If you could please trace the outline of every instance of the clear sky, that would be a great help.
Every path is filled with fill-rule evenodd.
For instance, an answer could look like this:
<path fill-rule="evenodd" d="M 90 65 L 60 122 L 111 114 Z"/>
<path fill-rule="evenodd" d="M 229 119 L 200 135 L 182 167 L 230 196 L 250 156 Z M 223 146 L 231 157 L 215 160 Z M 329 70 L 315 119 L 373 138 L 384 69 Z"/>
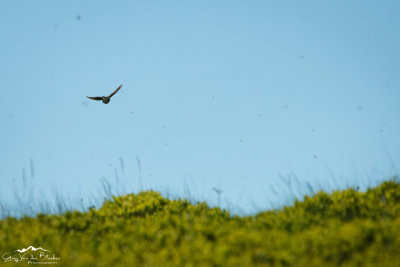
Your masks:
<path fill-rule="evenodd" d="M 189 190 L 192 198 L 217 204 L 218 199 L 213 187 L 221 189 L 221 206 L 245 213 L 278 206 L 294 196 L 299 198 L 306 192 L 306 181 L 315 189 L 331 190 L 357 185 L 364 188 L 397 174 L 400 167 L 400 1 L 232 1 L 0 1 L 0 183 L 0 200 L 4 203 L 12 202 L 16 194 L 27 200 L 25 192 L 31 192 L 39 200 L 57 193 L 86 200 L 101 191 L 101 180 L 118 185 L 120 193 L 151 189 L 183 197 Z M 107 106 L 85 97 L 110 94 L 121 83 L 122 87 Z"/>

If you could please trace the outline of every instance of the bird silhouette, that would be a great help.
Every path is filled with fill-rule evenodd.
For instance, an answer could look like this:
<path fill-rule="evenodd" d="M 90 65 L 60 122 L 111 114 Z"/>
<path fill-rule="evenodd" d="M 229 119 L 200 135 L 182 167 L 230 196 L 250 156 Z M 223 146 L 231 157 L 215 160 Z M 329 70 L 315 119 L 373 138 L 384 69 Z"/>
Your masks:
<path fill-rule="evenodd" d="M 115 91 L 108 96 L 95 97 L 91 97 L 87 96 L 89 99 L 99 101 L 101 100 L 104 104 L 108 104 L 109 103 L 112 96 L 117 93 L 122 86 L 122 83 Z"/>

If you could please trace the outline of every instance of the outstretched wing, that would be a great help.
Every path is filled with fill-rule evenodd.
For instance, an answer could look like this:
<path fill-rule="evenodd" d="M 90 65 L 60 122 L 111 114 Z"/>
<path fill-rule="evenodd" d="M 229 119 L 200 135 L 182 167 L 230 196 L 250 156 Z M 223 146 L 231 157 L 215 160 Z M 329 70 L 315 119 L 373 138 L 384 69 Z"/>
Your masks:
<path fill-rule="evenodd" d="M 102 97 L 92 97 L 86 96 L 90 99 L 99 101 L 102 100 Z"/>
<path fill-rule="evenodd" d="M 122 86 L 122 83 L 113 93 L 109 95 L 110 98 L 119 91 L 119 90 Z"/>

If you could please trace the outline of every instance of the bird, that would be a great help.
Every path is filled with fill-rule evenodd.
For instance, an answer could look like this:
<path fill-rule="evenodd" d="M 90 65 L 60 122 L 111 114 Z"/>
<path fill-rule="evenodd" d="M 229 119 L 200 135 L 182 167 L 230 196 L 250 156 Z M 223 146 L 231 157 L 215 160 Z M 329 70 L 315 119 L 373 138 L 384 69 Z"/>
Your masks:
<path fill-rule="evenodd" d="M 108 96 L 95 97 L 91 97 L 87 96 L 89 99 L 94 100 L 100 101 L 101 100 L 104 104 L 108 104 L 110 101 L 111 97 L 119 91 L 122 86 L 122 83 L 115 91 Z"/>

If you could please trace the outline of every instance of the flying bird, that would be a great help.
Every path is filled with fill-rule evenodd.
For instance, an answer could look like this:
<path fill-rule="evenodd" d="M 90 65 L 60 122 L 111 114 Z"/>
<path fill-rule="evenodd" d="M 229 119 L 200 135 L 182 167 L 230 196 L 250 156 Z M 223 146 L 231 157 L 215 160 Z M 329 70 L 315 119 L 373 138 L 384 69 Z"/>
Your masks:
<path fill-rule="evenodd" d="M 108 104 L 110 101 L 111 97 L 119 91 L 122 86 L 122 83 L 115 91 L 108 96 L 94 97 L 92 97 L 86 96 L 90 99 L 99 101 L 101 100 L 104 104 Z"/>

